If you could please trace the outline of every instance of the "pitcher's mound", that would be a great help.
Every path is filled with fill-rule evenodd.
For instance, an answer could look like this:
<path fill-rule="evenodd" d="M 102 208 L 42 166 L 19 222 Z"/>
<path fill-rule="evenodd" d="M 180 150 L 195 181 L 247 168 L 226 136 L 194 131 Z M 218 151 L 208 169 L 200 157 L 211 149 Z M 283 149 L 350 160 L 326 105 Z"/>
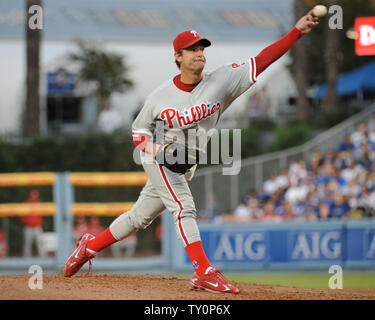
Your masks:
<path fill-rule="evenodd" d="M 29 281 L 32 275 L 10 275 L 0 276 L 0 300 L 21 300 L 25 299 L 60 300 L 73 300 L 77 299 L 88 300 L 183 300 L 256 300 L 299 300 L 303 299 L 314 300 L 350 300 L 354 299 L 367 300 L 375 300 L 375 289 L 326 290 L 310 289 L 233 282 L 239 287 L 240 291 L 239 295 L 227 294 L 218 294 L 201 291 L 190 290 L 188 278 L 167 275 L 131 274 L 79 274 L 67 279 L 59 274 L 43 275 L 43 289 L 29 289 Z"/>

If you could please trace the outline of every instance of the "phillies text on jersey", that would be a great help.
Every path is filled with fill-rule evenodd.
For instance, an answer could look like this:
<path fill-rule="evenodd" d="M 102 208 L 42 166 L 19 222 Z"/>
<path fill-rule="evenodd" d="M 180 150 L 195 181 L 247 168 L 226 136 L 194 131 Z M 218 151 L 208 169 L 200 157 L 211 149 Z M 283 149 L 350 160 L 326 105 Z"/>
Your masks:
<path fill-rule="evenodd" d="M 215 104 L 205 103 L 200 104 L 181 111 L 175 108 L 167 108 L 161 111 L 160 118 L 167 121 L 170 128 L 181 128 L 181 129 L 185 128 L 190 127 L 191 124 L 196 123 L 213 115 L 219 110 L 221 105 L 219 101 Z"/>

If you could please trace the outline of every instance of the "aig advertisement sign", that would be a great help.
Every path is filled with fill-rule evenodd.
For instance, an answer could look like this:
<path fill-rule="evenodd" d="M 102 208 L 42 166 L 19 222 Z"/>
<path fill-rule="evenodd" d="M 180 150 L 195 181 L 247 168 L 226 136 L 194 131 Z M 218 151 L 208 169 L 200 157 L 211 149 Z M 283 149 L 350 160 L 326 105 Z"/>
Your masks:
<path fill-rule="evenodd" d="M 355 51 L 357 55 L 375 55 L 375 17 L 363 17 L 355 19 L 355 30 L 356 34 L 355 47 Z"/>
<path fill-rule="evenodd" d="M 316 260 L 325 261 L 342 259 L 342 254 L 343 236 L 341 230 L 331 230 L 329 231 L 314 231 L 294 232 L 290 232 L 289 236 L 290 238 L 290 244 L 288 248 L 288 257 L 290 261 L 318 261 Z"/>
<path fill-rule="evenodd" d="M 348 222 L 323 223 L 288 223 L 275 225 L 259 224 L 250 224 L 246 226 L 200 224 L 202 243 L 210 261 L 217 267 L 229 270 L 252 268 L 258 269 L 269 268 L 288 268 L 325 267 L 333 263 L 345 266 L 364 266 L 375 267 L 375 221 Z M 185 253 L 176 256 L 183 257 L 183 261 L 177 262 L 178 267 L 182 265 L 187 268 L 191 268 L 191 262 Z"/>
<path fill-rule="evenodd" d="M 348 244 L 347 249 L 347 260 L 354 263 L 359 262 L 365 263 L 368 261 L 375 261 L 375 228 L 369 226 L 365 227 L 358 225 L 354 225 L 350 228 L 348 228 L 347 233 Z"/>
<path fill-rule="evenodd" d="M 265 262 L 268 256 L 267 247 L 267 232 L 235 232 L 215 232 L 208 236 L 210 238 L 209 247 L 210 245 L 209 255 L 212 261 L 223 262 L 223 261 L 242 262 Z"/>
<path fill-rule="evenodd" d="M 319 231 L 309 229 L 300 231 L 288 230 L 248 231 L 238 231 L 234 230 L 219 232 L 221 231 L 201 232 L 202 242 L 207 248 L 206 252 L 210 261 L 219 263 L 228 262 L 240 264 L 243 263 L 284 263 L 306 261 L 329 261 L 342 259 L 343 255 L 342 247 L 343 245 L 343 237 L 342 230 L 339 228 Z"/>

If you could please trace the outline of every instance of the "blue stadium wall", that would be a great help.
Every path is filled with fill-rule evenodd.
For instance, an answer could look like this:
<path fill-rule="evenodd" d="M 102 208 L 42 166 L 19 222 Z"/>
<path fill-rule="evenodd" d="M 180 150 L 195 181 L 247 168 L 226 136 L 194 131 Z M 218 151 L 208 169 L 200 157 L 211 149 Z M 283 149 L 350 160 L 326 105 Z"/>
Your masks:
<path fill-rule="evenodd" d="M 210 262 L 217 268 L 221 268 L 227 271 L 265 270 L 315 270 L 324 269 L 335 264 L 348 269 L 357 269 L 375 270 L 375 221 L 362 220 L 360 221 L 347 221 L 307 223 L 258 224 L 224 225 L 200 224 L 202 242 Z M 171 244 L 169 249 L 170 271 L 177 272 L 192 272 L 191 262 L 177 239 L 176 234 L 169 233 Z M 173 222 L 168 222 L 171 228 Z"/>

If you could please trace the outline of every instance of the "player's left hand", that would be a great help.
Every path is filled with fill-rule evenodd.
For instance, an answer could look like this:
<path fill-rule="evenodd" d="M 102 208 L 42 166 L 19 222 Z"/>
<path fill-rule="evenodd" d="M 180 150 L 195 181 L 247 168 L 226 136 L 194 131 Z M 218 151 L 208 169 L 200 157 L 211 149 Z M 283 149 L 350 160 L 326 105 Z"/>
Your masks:
<path fill-rule="evenodd" d="M 165 166 L 172 171 L 177 173 L 184 174 L 191 168 L 195 165 L 199 163 L 199 150 L 189 148 L 186 146 L 176 142 L 172 142 L 159 148 L 155 158 L 158 163 Z M 182 156 L 183 160 L 181 163 L 177 157 Z"/>
<path fill-rule="evenodd" d="M 300 30 L 303 35 L 307 34 L 312 31 L 312 29 L 316 27 L 319 24 L 318 19 L 319 18 L 313 17 L 313 9 L 311 9 L 308 14 L 304 16 L 296 23 L 295 27 L 299 30 Z"/>

